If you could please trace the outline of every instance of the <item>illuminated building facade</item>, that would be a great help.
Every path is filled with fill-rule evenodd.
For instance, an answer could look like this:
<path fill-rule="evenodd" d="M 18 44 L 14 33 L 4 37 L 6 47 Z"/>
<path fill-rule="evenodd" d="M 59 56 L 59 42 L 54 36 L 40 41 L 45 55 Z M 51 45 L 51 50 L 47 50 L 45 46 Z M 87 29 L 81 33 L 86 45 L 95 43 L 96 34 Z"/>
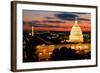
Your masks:
<path fill-rule="evenodd" d="M 75 19 L 75 23 L 72 28 L 69 36 L 69 41 L 72 42 L 83 42 L 84 41 L 83 38 L 82 31 L 79 25 L 78 26 L 77 16 Z"/>

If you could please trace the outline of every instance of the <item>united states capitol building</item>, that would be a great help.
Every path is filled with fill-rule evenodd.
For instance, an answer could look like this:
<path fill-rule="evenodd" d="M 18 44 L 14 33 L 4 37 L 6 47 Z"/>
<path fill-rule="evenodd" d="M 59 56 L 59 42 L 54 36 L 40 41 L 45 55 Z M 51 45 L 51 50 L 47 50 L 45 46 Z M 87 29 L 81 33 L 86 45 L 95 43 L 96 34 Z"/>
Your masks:
<path fill-rule="evenodd" d="M 84 42 L 82 31 L 79 25 L 78 24 L 77 18 L 75 18 L 75 23 L 72 28 L 69 36 L 69 41 L 72 42 Z"/>

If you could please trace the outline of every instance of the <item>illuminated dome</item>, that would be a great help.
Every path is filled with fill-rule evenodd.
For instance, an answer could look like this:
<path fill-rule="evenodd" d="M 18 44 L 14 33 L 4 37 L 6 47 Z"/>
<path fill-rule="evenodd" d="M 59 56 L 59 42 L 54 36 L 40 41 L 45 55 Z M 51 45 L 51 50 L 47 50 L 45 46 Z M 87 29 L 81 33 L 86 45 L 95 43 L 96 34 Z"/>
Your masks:
<path fill-rule="evenodd" d="M 83 38 L 82 31 L 80 27 L 77 22 L 77 16 L 75 19 L 75 23 L 72 28 L 70 33 L 69 40 L 71 42 L 83 42 Z"/>

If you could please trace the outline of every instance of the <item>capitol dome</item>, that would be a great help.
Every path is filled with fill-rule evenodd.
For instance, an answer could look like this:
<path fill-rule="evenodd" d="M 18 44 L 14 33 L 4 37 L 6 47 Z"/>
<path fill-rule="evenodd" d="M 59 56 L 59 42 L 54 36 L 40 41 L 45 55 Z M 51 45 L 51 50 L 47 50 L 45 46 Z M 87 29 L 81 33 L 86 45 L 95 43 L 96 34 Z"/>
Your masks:
<path fill-rule="evenodd" d="M 82 31 L 79 25 L 78 24 L 77 17 L 75 17 L 75 23 L 72 27 L 69 38 L 70 43 L 71 42 L 83 42 L 83 36 Z"/>

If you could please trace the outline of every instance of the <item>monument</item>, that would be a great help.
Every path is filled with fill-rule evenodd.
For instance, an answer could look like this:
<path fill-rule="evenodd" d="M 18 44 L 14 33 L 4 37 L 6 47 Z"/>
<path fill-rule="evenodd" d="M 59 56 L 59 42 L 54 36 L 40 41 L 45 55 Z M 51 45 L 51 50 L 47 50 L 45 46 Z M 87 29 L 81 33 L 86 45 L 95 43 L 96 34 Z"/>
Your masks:
<path fill-rule="evenodd" d="M 72 42 L 79 42 L 80 43 L 84 41 L 83 38 L 82 30 L 81 29 L 79 25 L 78 24 L 77 17 L 75 17 L 75 22 L 73 26 L 72 27 L 71 32 L 70 30 L 69 41 Z"/>

